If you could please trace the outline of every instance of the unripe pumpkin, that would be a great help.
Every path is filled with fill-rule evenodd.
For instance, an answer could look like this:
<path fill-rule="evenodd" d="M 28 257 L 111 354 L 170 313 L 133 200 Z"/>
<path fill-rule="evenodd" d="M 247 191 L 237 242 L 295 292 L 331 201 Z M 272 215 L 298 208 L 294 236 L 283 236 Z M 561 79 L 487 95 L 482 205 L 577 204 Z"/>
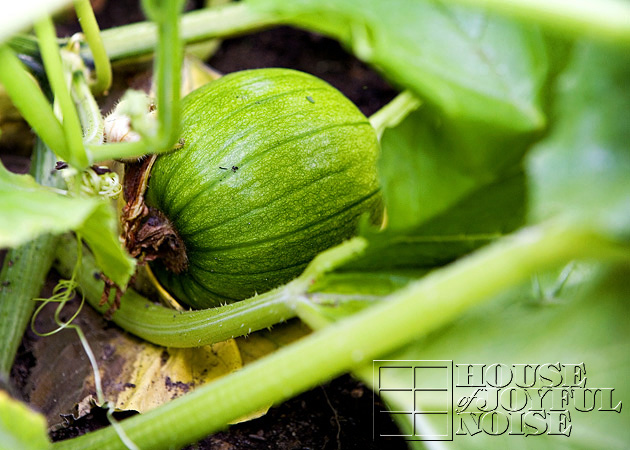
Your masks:
<path fill-rule="evenodd" d="M 158 157 L 153 166 L 146 191 L 146 204 L 160 211 L 169 219 L 184 245 L 188 263 L 187 268 L 178 274 L 170 272 L 161 261 L 152 262 L 152 269 L 162 285 L 181 301 L 195 308 L 204 308 L 243 299 L 285 283 L 300 273 L 316 254 L 352 236 L 362 215 L 369 213 L 373 222 L 380 220 L 381 206 L 376 170 L 378 143 L 374 129 L 355 105 L 330 85 L 311 75 L 289 69 L 256 69 L 229 74 L 190 93 L 182 102 L 182 149 Z"/>

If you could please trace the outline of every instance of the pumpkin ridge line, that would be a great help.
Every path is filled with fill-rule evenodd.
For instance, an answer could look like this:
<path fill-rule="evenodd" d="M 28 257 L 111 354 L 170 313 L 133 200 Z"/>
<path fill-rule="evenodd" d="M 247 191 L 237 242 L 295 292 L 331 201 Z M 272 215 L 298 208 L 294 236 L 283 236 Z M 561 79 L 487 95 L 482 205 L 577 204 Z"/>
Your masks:
<path fill-rule="evenodd" d="M 354 208 L 359 206 L 364 202 L 368 201 L 380 192 L 380 188 L 379 188 L 364 196 L 358 200 L 331 214 L 322 218 L 318 218 L 316 222 L 312 222 L 301 227 L 278 235 L 255 241 L 248 241 L 237 244 L 233 244 L 228 246 L 218 247 L 195 247 L 193 251 L 202 251 L 206 252 L 213 251 L 222 251 L 240 248 L 245 248 L 259 244 L 265 244 L 288 236 L 294 233 L 305 231 L 314 226 L 332 219 L 337 216 L 349 211 Z"/>
<path fill-rule="evenodd" d="M 257 211 L 268 208 L 271 205 L 288 197 L 280 195 L 268 203 L 258 207 L 244 211 L 237 215 L 221 222 L 196 230 L 186 234 L 179 234 L 184 239 L 189 238 L 195 234 L 204 233 L 213 229 L 221 227 L 227 224 Z M 341 170 L 331 171 L 316 179 L 312 180 L 308 180 L 296 189 L 295 192 L 301 191 L 305 187 L 318 183 L 332 176 L 345 172 L 351 166 L 344 166 Z M 190 204 L 186 205 L 190 207 Z"/>
<path fill-rule="evenodd" d="M 314 132 L 319 132 L 337 128 L 347 127 L 361 125 L 371 126 L 370 121 L 356 121 L 325 125 L 315 130 L 302 133 L 292 136 L 270 145 L 265 149 L 256 155 L 256 159 L 274 149 L 294 141 L 301 139 L 310 135 Z M 168 217 L 175 216 L 179 216 L 181 212 L 197 199 L 200 198 L 199 195 L 195 195 L 189 197 L 185 202 L 174 210 L 169 211 L 167 215 L 166 211 L 161 211 Z M 203 183 L 197 186 L 198 189 L 209 190 L 214 188 L 223 178 L 214 178 L 207 183 Z M 239 170 L 246 168 L 248 164 L 255 160 L 253 157 L 248 160 L 246 159 L 239 163 Z M 181 199 L 181 192 L 178 193 Z M 175 227 L 179 233 L 178 227 Z"/>
<path fill-rule="evenodd" d="M 241 169 L 247 167 L 248 163 L 254 161 L 273 149 L 302 138 L 311 136 L 317 133 L 333 129 L 353 126 L 366 125 L 372 127 L 368 120 L 363 120 L 361 121 L 353 121 L 324 125 L 318 128 L 307 131 L 290 137 L 270 146 L 261 152 L 244 159 L 240 162 L 239 168 Z"/>
<path fill-rule="evenodd" d="M 228 276 L 236 276 L 261 275 L 270 273 L 279 272 L 286 270 L 291 269 L 308 264 L 313 258 L 309 258 L 304 261 L 286 266 L 282 267 L 283 268 L 262 271 L 254 272 L 223 272 L 213 271 L 209 269 L 203 267 L 197 263 L 191 265 L 198 269 L 207 273 L 212 274 Z"/>

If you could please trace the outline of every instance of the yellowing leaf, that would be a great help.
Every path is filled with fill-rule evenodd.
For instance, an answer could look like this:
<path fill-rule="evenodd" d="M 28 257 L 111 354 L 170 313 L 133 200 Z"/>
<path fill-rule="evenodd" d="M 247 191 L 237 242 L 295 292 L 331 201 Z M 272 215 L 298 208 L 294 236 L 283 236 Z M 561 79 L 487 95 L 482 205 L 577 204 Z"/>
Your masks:
<path fill-rule="evenodd" d="M 197 57 L 190 55 L 186 55 L 183 61 L 182 70 L 182 82 L 181 93 L 182 97 L 196 89 L 204 85 L 221 77 L 221 74 L 205 64 Z"/>
<path fill-rule="evenodd" d="M 117 363 L 112 367 L 105 368 L 104 381 L 104 394 L 107 402 L 113 403 L 117 409 L 145 412 L 182 395 L 204 384 L 240 368 L 242 363 L 238 348 L 234 340 L 230 340 L 197 348 L 180 349 L 159 347 L 145 342 L 129 339 L 123 334 L 110 341 L 111 348 L 115 348 Z M 88 382 L 93 384 L 92 376 Z"/>
<path fill-rule="evenodd" d="M 276 326 L 272 330 L 262 331 L 243 337 L 236 338 L 244 366 L 275 351 L 279 348 L 287 345 L 305 336 L 310 333 L 310 329 L 301 321 L 290 321 L 290 322 Z"/>
<path fill-rule="evenodd" d="M 84 308 L 74 322 L 81 326 L 96 358 L 103 388 L 105 401 L 120 410 L 131 410 L 145 412 L 238 369 L 243 365 L 238 348 L 233 339 L 205 347 L 185 349 L 167 348 L 150 344 L 122 331 L 118 327 L 107 326 L 100 315 L 90 308 Z M 94 375 L 86 354 L 73 330 L 65 330 L 36 342 L 33 349 L 36 363 L 30 373 L 26 389 L 29 393 L 31 404 L 46 415 L 49 425 L 54 428 L 63 427 L 62 418 L 69 419 L 70 415 L 77 419 L 86 415 L 96 403 Z M 37 318 L 37 330 L 47 330 L 56 308 L 46 308 Z M 70 308 L 77 306 L 75 301 Z"/>

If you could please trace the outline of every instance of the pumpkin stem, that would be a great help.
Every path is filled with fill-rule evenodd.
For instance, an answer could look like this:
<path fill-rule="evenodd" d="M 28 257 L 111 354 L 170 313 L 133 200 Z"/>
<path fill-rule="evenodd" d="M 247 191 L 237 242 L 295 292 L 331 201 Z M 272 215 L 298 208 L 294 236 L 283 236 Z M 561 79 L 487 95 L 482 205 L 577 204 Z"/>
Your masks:
<path fill-rule="evenodd" d="M 131 256 L 137 258 L 143 262 L 160 259 L 166 268 L 177 274 L 187 269 L 188 261 L 184 243 L 171 222 L 162 212 L 155 208 L 147 206 L 144 201 L 144 195 L 152 166 L 156 158 L 154 154 L 125 165 L 125 174 L 123 182 L 126 205 L 123 208 L 121 217 L 122 229 L 122 236 L 125 245 Z"/>

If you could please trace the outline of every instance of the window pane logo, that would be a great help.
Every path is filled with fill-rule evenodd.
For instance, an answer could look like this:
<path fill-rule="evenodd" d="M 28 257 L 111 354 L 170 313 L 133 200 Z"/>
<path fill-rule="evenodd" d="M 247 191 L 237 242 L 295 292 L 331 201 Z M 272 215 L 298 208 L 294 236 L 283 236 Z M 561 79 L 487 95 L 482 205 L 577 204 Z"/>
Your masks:
<path fill-rule="evenodd" d="M 614 420 L 622 412 L 622 401 L 613 387 L 603 387 L 588 381 L 586 363 L 503 364 L 454 364 L 452 360 L 375 360 L 373 364 L 374 392 L 389 403 L 390 410 L 376 401 L 374 412 L 374 439 L 386 439 L 396 436 L 411 441 L 450 441 L 464 437 L 477 439 L 481 436 L 505 436 L 524 437 L 550 435 L 568 439 L 584 414 L 608 414 L 606 420 Z M 402 431 L 392 434 L 385 420 L 392 418 Z"/>
<path fill-rule="evenodd" d="M 375 393 L 381 396 L 386 393 L 388 397 L 397 399 L 396 404 L 401 405 L 404 409 L 392 410 L 388 411 L 385 407 L 375 407 L 374 416 L 374 439 L 383 439 L 395 436 L 402 437 L 406 440 L 425 441 L 453 441 L 452 409 L 453 405 L 453 360 L 435 360 L 401 361 L 375 360 L 373 369 Z M 411 431 L 406 434 L 388 434 L 381 431 L 383 421 L 389 416 L 398 423 L 400 419 L 413 425 Z M 421 405 L 432 405 L 427 410 Z M 431 415 L 431 426 L 427 423 Z"/>

